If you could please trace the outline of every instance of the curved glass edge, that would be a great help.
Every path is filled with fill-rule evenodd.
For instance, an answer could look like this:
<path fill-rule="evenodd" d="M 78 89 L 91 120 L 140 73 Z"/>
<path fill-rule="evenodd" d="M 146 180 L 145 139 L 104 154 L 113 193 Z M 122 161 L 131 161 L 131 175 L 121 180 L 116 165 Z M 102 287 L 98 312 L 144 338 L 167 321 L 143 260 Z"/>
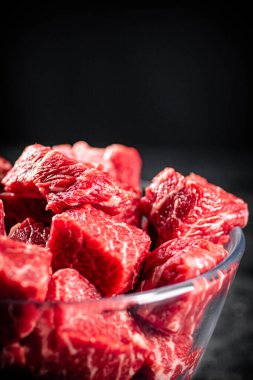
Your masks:
<path fill-rule="evenodd" d="M 22 304 L 47 305 L 89 305 L 89 310 L 94 304 L 94 310 L 104 311 L 111 310 L 124 310 L 130 307 L 149 304 L 173 299 L 179 296 L 189 293 L 195 289 L 194 282 L 200 278 L 205 278 L 208 280 L 213 280 L 217 274 L 218 271 L 228 269 L 232 263 L 238 262 L 239 263 L 245 251 L 245 239 L 244 234 L 241 228 L 237 227 L 230 232 L 230 239 L 225 247 L 228 251 L 229 255 L 215 267 L 207 272 L 186 281 L 171 285 L 146 291 L 120 295 L 113 297 L 105 297 L 99 300 L 89 300 L 82 302 L 47 301 L 11 300 L 0 300 L 0 303 L 5 304 L 9 303 Z"/>
<path fill-rule="evenodd" d="M 230 236 L 230 240 L 225 246 L 229 254 L 225 259 L 220 262 L 217 266 L 210 270 L 200 275 L 186 281 L 181 282 L 177 284 L 167 286 L 147 291 L 126 295 L 124 296 L 127 297 L 132 296 L 132 300 L 135 300 L 135 303 L 139 305 L 158 302 L 175 298 L 176 297 L 187 293 L 195 289 L 194 282 L 201 278 L 205 278 L 208 280 L 213 280 L 217 276 L 217 272 L 221 270 L 228 270 L 231 264 L 237 262 L 239 263 L 244 253 L 245 249 L 245 239 L 244 234 L 241 228 L 237 227 L 231 231 Z"/>

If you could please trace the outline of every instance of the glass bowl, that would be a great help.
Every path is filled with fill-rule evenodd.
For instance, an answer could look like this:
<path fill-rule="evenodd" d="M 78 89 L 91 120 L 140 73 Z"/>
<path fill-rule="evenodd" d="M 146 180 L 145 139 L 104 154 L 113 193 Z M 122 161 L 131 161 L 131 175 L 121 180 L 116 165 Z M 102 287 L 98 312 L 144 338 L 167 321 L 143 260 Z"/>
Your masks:
<path fill-rule="evenodd" d="M 127 379 L 142 380 L 191 379 L 203 355 L 217 322 L 245 248 L 244 234 L 240 228 L 235 228 L 230 235 L 230 240 L 226 247 L 229 252 L 229 256 L 213 269 L 193 279 L 173 285 L 139 293 L 134 293 L 78 303 L 54 302 L 39 303 L 26 301 L 0 300 L 0 376 L 1 380 L 18 377 L 28 379 L 36 378 L 74 380 L 123 380 Z"/>

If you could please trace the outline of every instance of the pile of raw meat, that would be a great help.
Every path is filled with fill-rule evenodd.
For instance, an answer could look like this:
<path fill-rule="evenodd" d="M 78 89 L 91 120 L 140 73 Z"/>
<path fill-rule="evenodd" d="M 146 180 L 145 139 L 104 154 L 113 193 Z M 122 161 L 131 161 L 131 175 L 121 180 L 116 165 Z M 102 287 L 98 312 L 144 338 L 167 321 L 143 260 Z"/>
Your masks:
<path fill-rule="evenodd" d="M 34 378 L 84 380 L 117 380 L 138 379 L 153 380 L 176 379 L 183 375 L 190 380 L 202 351 L 194 344 L 194 336 L 201 322 L 206 308 L 215 297 L 228 286 L 234 274 L 234 270 L 219 276 L 213 283 L 201 278 L 195 290 L 172 302 L 153 305 L 140 305 L 131 311 L 123 307 L 119 310 L 110 309 L 110 297 L 107 310 L 100 309 L 101 299 L 125 293 L 140 292 L 173 284 L 195 277 L 213 268 L 225 258 L 227 253 L 223 246 L 229 239 L 229 233 L 236 226 L 244 227 L 247 223 L 248 211 L 245 202 L 193 173 L 185 177 L 171 168 L 166 168 L 155 176 L 143 195 L 140 187 L 141 159 L 136 149 L 120 145 L 112 145 L 105 148 L 93 148 L 81 140 L 73 145 L 59 145 L 52 148 L 37 144 L 27 147 L 13 166 L 4 159 L 0 159 L 0 369 L 13 371 L 19 370 Z"/>

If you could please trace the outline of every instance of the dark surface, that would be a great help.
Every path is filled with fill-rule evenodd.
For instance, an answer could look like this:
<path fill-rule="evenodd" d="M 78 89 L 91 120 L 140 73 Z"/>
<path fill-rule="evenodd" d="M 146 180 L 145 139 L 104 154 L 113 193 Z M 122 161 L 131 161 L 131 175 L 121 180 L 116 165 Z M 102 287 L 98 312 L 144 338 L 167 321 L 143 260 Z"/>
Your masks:
<path fill-rule="evenodd" d="M 245 230 L 246 244 L 246 251 L 241 263 L 239 269 L 216 328 L 200 367 L 194 379 L 199 380 L 251 380 L 253 371 L 253 244 L 253 226 L 251 213 L 249 224 Z M 236 150 L 224 150 L 181 148 L 172 147 L 155 149 L 150 147 L 141 147 L 144 164 L 143 171 L 143 178 L 149 180 L 160 170 L 166 166 L 171 166 L 185 174 L 192 171 L 206 177 L 209 181 L 219 185 L 243 198 L 248 202 L 250 210 L 253 210 L 253 176 L 251 163 L 252 159 L 252 151 L 245 151 L 239 154 Z M 10 159 L 15 159 L 22 149 L 21 145 L 19 148 L 3 148 L 0 153 L 4 154 Z"/>

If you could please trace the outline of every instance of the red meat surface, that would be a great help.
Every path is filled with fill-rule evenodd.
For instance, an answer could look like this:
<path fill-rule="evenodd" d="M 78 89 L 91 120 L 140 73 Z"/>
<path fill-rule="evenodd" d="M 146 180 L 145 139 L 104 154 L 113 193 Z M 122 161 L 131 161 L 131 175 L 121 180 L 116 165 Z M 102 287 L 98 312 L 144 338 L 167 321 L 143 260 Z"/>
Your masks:
<path fill-rule="evenodd" d="M 6 159 L 1 156 L 0 157 L 0 182 L 12 167 L 11 163 L 6 160 Z"/>
<path fill-rule="evenodd" d="M 44 157 L 51 149 L 38 144 L 37 144 L 26 147 L 21 155 L 15 163 L 13 167 L 7 174 L 3 179 L 2 182 L 5 187 L 5 191 L 10 192 L 21 195 L 27 198 L 42 198 L 36 186 L 36 180 L 39 180 L 41 163 Z M 45 170 L 47 169 L 45 166 Z"/>
<path fill-rule="evenodd" d="M 150 347 L 149 343 L 141 333 L 131 317 L 125 311 L 109 312 L 90 312 L 88 301 L 100 299 L 100 295 L 90 283 L 74 270 L 68 269 L 63 269 L 56 272 L 53 276 L 49 286 L 48 299 L 52 301 L 74 302 L 78 301 L 80 303 L 60 303 L 53 307 L 48 306 L 45 310 L 32 334 L 25 340 L 27 363 L 34 373 L 56 379 L 61 379 L 86 380 L 127 380 L 141 367 L 148 354 Z"/>
<path fill-rule="evenodd" d="M 0 236 L 3 235 L 5 235 L 6 234 L 5 229 L 4 216 L 5 216 L 3 204 L 2 200 L 0 198 Z"/>
<path fill-rule="evenodd" d="M 138 290 L 142 291 L 173 284 L 184 281 L 204 273 L 213 268 L 227 256 L 227 251 L 221 246 L 202 239 L 184 238 L 186 239 L 174 239 L 163 244 L 149 255 L 144 265 Z M 169 332 L 182 332 L 188 334 L 193 333 L 198 326 L 203 316 L 206 307 L 218 294 L 222 287 L 225 289 L 225 280 L 230 276 L 221 273 L 220 278 L 212 282 L 205 279 L 199 279 L 195 284 L 195 289 L 189 293 L 167 302 L 164 304 L 141 307 L 138 311 L 139 315 L 153 326 L 162 331 Z"/>
<path fill-rule="evenodd" d="M 26 243 L 39 245 L 45 248 L 49 237 L 50 229 L 50 228 L 46 226 L 41 222 L 37 222 L 33 219 L 32 218 L 28 218 L 23 221 L 24 222 L 19 223 L 12 227 L 8 235 L 10 239 L 23 242 Z"/>
<path fill-rule="evenodd" d="M 51 209 L 54 213 L 59 213 L 66 209 L 88 203 L 92 204 L 110 214 L 116 214 L 122 211 L 128 204 L 132 196 L 129 191 L 122 189 L 105 173 L 92 167 L 92 164 L 82 164 L 50 148 L 36 144 L 26 148 L 21 156 L 16 162 L 12 170 L 7 174 L 3 180 L 5 187 L 5 191 L 9 191 L 30 198 L 44 197 L 47 201 L 47 209 Z"/>
<path fill-rule="evenodd" d="M 81 302 L 87 299 L 99 299 L 102 297 L 96 288 L 87 279 L 80 275 L 78 271 L 74 269 L 67 268 L 58 270 L 54 273 L 49 284 L 47 296 L 47 300 L 52 301 L 75 302 Z"/>
<path fill-rule="evenodd" d="M 59 152 L 72 159 L 76 159 L 76 158 L 72 149 L 72 146 L 68 144 L 61 144 L 59 145 L 53 146 L 53 150 L 54 149 Z"/>
<path fill-rule="evenodd" d="M 16 194 L 7 192 L 0 193 L 0 198 L 3 202 L 5 214 L 5 224 L 7 232 L 9 232 L 11 228 L 18 223 L 22 222 L 25 218 L 30 218 L 34 219 L 39 222 L 45 223 L 49 225 L 51 221 L 53 214 L 50 210 L 46 211 L 46 202 L 44 199 L 24 198 Z"/>
<path fill-rule="evenodd" d="M 162 244 L 148 256 L 144 263 L 140 280 L 141 281 L 140 290 L 148 290 L 184 281 L 204 273 L 213 268 L 227 256 L 227 251 L 220 245 L 215 244 L 207 240 L 194 238 L 184 238 L 180 239 L 173 239 Z"/>
<path fill-rule="evenodd" d="M 70 367 L 69 374 L 73 374 L 75 379 L 113 380 L 117 379 L 126 380 L 137 372 L 142 365 L 148 354 L 150 347 L 147 341 L 140 333 L 130 316 L 125 312 L 117 312 L 115 313 L 107 313 L 107 315 L 98 315 L 93 319 L 91 315 L 85 320 L 83 313 L 68 313 L 62 318 L 62 322 L 58 331 L 58 346 L 61 356 L 66 364 L 66 367 Z M 79 363 L 73 366 L 73 356 Z M 66 341 L 71 343 L 71 345 L 66 345 Z M 73 346 L 74 352 L 71 349 Z"/>
<path fill-rule="evenodd" d="M 106 147 L 107 148 L 96 148 L 89 146 L 85 141 L 76 142 L 71 149 L 71 145 L 64 144 L 56 146 L 53 148 L 80 162 L 86 163 L 88 162 L 97 165 L 102 165 L 104 170 L 113 178 L 123 185 L 127 185 L 135 189 L 140 189 L 140 178 L 142 162 L 138 151 L 134 148 L 118 144 L 114 144 Z"/>
<path fill-rule="evenodd" d="M 167 300 L 156 305 L 156 304 L 140 306 L 136 312 L 138 316 L 142 318 L 143 322 L 149 326 L 166 333 L 187 334 L 192 334 L 196 332 L 204 316 L 206 310 L 208 306 L 220 296 L 220 302 L 223 302 L 225 298 L 230 285 L 234 277 L 238 265 L 232 265 L 228 271 L 217 271 L 217 277 L 212 279 L 211 281 L 203 277 L 196 280 L 194 280 L 194 286 L 189 292 L 182 295 L 176 296 L 170 300 Z"/>
<path fill-rule="evenodd" d="M 153 346 L 148 357 L 140 371 L 134 376 L 133 380 L 160 380 L 165 379 L 176 380 L 182 375 L 186 376 L 190 373 L 192 373 L 197 363 L 202 352 L 202 350 L 196 350 L 191 352 L 191 348 L 193 343 L 193 338 L 189 335 L 165 335 L 150 331 L 147 336 Z"/>
<path fill-rule="evenodd" d="M 49 251 L 39 246 L 27 245 L 23 243 L 12 240 L 6 237 L 0 237 L 0 297 L 1 301 L 0 308 L 0 345 L 14 342 L 28 335 L 33 329 L 39 316 L 36 306 L 31 303 L 21 303 L 9 301 L 9 300 L 34 301 L 42 301 L 45 299 L 51 272 L 51 262 L 52 256 Z"/>
<path fill-rule="evenodd" d="M 76 269 L 85 277 L 90 281 L 105 295 L 113 295 L 126 292 L 132 289 L 137 279 L 141 265 L 149 251 L 150 239 L 146 233 L 140 229 L 122 222 L 115 221 L 114 219 L 100 210 L 98 210 L 89 205 L 86 205 L 81 208 L 69 210 L 53 218 L 48 246 L 53 254 L 53 266 L 54 270 L 66 267 L 70 267 Z"/>
<path fill-rule="evenodd" d="M 192 237 L 196 238 L 201 237 L 216 243 L 223 244 L 227 242 L 229 238 L 229 232 L 236 226 L 244 227 L 248 219 L 248 209 L 243 200 L 214 185 L 210 184 L 203 178 L 194 174 L 184 177 L 171 168 L 166 168 L 153 179 L 151 184 L 146 188 L 145 195 L 142 199 L 142 206 L 143 212 L 147 217 L 152 229 L 156 236 L 156 247 L 169 239 L 184 237 Z"/>
<path fill-rule="evenodd" d="M 134 191 L 129 188 L 128 189 L 130 193 L 131 191 L 132 196 L 133 197 L 129 198 L 129 203 L 125 209 L 120 213 L 114 216 L 114 219 L 120 222 L 124 222 L 131 225 L 141 228 L 142 215 L 141 206 L 141 192 L 139 191 Z"/>

